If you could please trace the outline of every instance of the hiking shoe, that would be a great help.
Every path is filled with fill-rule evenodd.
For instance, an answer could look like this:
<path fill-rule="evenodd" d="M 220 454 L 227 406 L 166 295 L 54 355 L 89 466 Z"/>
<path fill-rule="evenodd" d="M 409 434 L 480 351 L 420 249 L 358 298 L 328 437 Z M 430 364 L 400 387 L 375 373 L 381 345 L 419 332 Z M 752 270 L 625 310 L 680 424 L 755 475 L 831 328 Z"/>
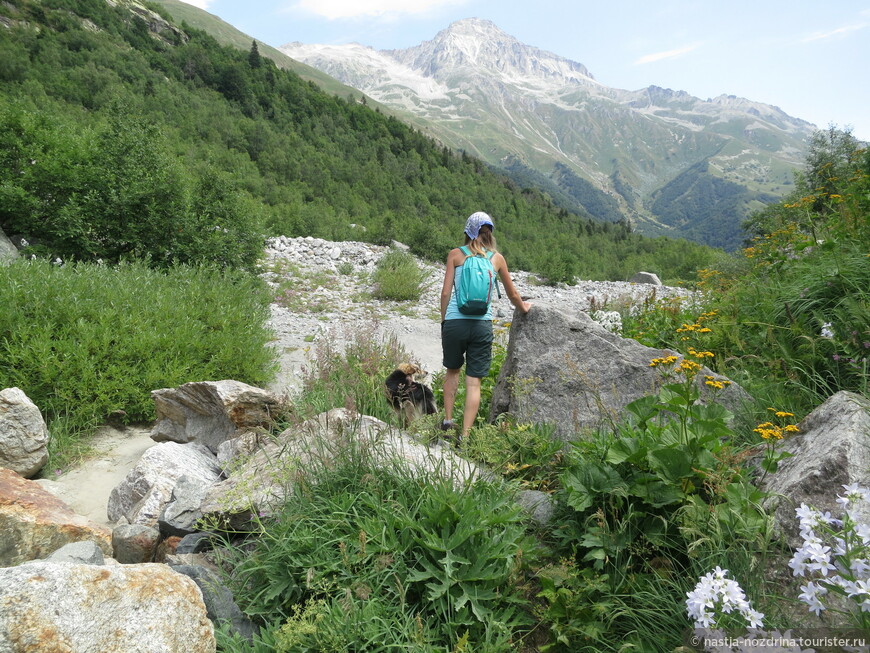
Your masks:
<path fill-rule="evenodd" d="M 448 431 L 456 429 L 456 424 L 452 420 L 448 420 L 444 419 L 439 426 L 441 431 Z"/>

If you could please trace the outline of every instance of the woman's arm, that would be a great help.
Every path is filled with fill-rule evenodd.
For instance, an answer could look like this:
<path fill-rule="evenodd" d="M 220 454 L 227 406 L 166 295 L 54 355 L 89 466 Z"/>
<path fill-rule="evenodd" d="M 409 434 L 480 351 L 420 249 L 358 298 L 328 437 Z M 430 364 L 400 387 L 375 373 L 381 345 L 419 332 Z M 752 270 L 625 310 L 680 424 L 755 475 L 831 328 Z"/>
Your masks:
<path fill-rule="evenodd" d="M 493 257 L 495 267 L 505 289 L 505 292 L 512 305 L 523 313 L 528 313 L 531 307 L 531 303 L 524 301 L 515 286 L 509 272 L 505 258 L 499 253 Z"/>
<path fill-rule="evenodd" d="M 440 296 L 440 305 L 441 321 L 444 322 L 447 309 L 453 289 L 455 273 L 455 268 L 457 264 L 458 258 L 462 254 L 460 249 L 452 249 L 448 255 L 446 263 L 445 275 Z"/>

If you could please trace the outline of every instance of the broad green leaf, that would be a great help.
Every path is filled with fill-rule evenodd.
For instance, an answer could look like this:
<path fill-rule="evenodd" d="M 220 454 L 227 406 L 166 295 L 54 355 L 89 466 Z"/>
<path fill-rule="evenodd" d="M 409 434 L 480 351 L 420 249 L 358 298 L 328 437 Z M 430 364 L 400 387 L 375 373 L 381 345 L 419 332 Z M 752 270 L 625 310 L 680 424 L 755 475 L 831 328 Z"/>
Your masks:
<path fill-rule="evenodd" d="M 645 448 L 638 438 L 621 437 L 616 439 L 608 450 L 605 458 L 608 463 L 615 464 L 619 464 L 627 461 L 633 463 L 637 463 L 645 457 L 646 453 Z"/>
<path fill-rule="evenodd" d="M 683 478 L 694 475 L 692 467 L 693 462 L 690 456 L 683 448 L 671 447 L 649 450 L 647 457 L 652 470 L 658 474 L 664 479 L 670 482 L 677 483 Z"/>
<path fill-rule="evenodd" d="M 630 494 L 644 500 L 651 506 L 656 508 L 671 504 L 679 503 L 684 500 L 685 496 L 678 486 L 665 483 L 655 475 L 649 474 L 640 474 L 633 479 L 629 490 Z"/>

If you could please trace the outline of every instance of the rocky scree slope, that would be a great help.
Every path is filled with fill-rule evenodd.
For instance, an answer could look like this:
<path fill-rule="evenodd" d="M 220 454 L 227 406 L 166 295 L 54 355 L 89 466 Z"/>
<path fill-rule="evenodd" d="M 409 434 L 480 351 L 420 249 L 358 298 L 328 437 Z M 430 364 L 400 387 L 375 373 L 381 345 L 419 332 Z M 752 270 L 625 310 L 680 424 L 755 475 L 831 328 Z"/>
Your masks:
<path fill-rule="evenodd" d="M 327 337 L 340 346 L 365 329 L 373 329 L 382 335 L 392 334 L 404 345 L 409 354 L 431 374 L 441 369 L 439 300 L 444 271 L 443 264 L 433 264 L 417 259 L 417 264 L 425 274 L 424 289 L 419 301 L 399 302 L 373 299 L 373 275 L 378 262 L 391 248 L 353 241 L 333 242 L 310 237 L 293 238 L 282 236 L 267 241 L 262 275 L 275 292 L 269 325 L 276 337 L 273 342 L 280 365 L 279 377 L 267 388 L 275 392 L 291 394 L 301 386 L 300 371 L 309 361 L 319 341 Z M 565 306 L 569 310 L 592 312 L 619 306 L 636 306 L 649 297 L 689 297 L 687 289 L 626 282 L 580 281 L 575 285 L 544 286 L 532 273 L 512 269 L 511 274 L 521 294 L 532 302 L 538 301 Z M 497 325 L 505 326 L 512 319 L 513 309 L 507 297 L 493 299 Z M 501 329 L 501 336 L 506 338 L 506 329 Z"/>

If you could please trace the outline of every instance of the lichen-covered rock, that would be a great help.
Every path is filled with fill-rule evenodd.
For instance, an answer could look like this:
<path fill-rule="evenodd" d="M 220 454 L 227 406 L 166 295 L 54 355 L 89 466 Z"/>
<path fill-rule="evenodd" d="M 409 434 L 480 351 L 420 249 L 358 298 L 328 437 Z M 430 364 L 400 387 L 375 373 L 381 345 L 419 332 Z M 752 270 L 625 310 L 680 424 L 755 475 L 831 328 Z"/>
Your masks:
<path fill-rule="evenodd" d="M 8 469 L 0 468 L 0 566 L 9 566 L 45 557 L 68 543 L 80 541 L 94 541 L 106 555 L 112 555 L 111 534 L 109 529 L 75 513 L 62 501 L 44 489 L 36 482 L 25 479 Z"/>
<path fill-rule="evenodd" d="M 15 653 L 46 651 L 117 653 L 146 652 L 187 653 L 213 653 L 216 649 L 213 626 L 207 615 L 201 592 L 194 581 L 165 565 L 153 564 L 101 566 L 37 561 L 15 567 L 0 569 L 0 651 Z"/>

